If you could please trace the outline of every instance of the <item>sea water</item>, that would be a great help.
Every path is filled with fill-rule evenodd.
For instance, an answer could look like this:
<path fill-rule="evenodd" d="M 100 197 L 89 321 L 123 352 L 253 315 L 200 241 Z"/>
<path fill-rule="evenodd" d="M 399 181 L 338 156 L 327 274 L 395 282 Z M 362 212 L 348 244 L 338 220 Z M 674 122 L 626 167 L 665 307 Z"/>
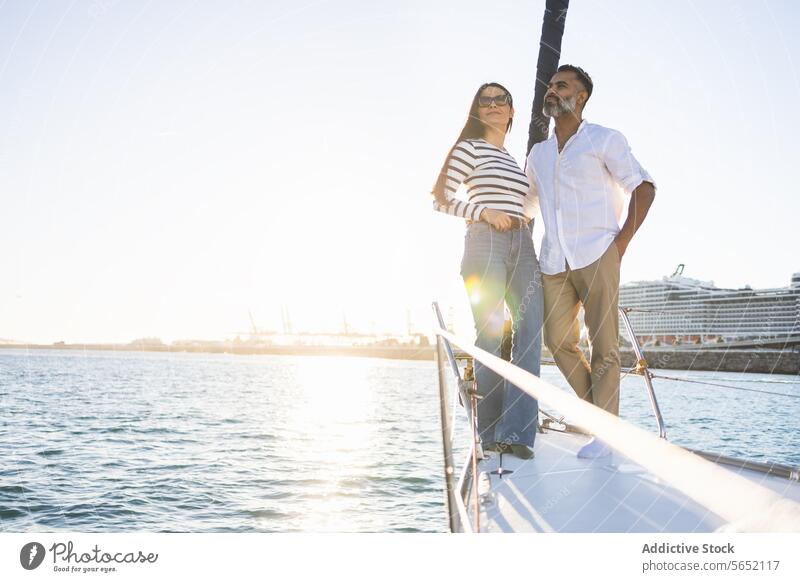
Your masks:
<path fill-rule="evenodd" d="M 161 532 L 434 532 L 446 530 L 437 375 L 434 362 L 363 358 L 94 351 L 4 349 L 0 351 L 0 531 Z M 795 376 L 655 371 L 660 374 L 727 385 L 737 389 L 655 379 L 655 385 L 670 440 L 681 445 L 754 460 L 800 465 L 800 380 Z M 622 380 L 621 416 L 644 428 L 656 431 L 642 379 L 630 375 Z M 570 390 L 554 366 L 543 366 L 543 377 L 565 390 Z"/>

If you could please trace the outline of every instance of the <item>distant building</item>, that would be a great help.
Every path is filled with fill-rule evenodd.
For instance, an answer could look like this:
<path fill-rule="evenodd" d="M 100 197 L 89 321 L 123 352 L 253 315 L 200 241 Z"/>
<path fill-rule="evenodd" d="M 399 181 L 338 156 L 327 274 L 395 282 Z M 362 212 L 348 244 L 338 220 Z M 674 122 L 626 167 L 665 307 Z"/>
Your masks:
<path fill-rule="evenodd" d="M 640 281 L 620 286 L 619 306 L 633 308 L 628 317 L 641 343 L 695 343 L 795 337 L 800 335 L 800 272 L 792 274 L 789 287 L 755 290 L 749 287 L 738 289 L 723 289 L 715 287 L 713 282 L 706 282 L 682 276 L 684 265 L 680 265 L 674 274 L 659 281 Z M 622 328 L 620 337 L 626 337 Z"/>
<path fill-rule="evenodd" d="M 146 337 L 144 338 L 139 338 L 132 341 L 129 345 L 141 349 L 162 348 L 166 347 L 162 340 L 156 337 Z"/>

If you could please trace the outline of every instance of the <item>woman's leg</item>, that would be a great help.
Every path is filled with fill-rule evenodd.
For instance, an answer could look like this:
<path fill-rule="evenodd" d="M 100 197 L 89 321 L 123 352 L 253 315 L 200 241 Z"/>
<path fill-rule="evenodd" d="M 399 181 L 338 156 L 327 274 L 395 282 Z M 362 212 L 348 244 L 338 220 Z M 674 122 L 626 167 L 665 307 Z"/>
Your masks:
<path fill-rule="evenodd" d="M 504 318 L 504 298 L 506 282 L 506 269 L 503 260 L 509 249 L 509 233 L 499 232 L 486 223 L 474 223 L 469 226 L 465 240 L 465 249 L 461 269 L 472 311 L 475 325 L 477 347 L 500 357 Z M 496 429 L 501 418 L 505 388 L 505 381 L 493 371 L 475 361 L 474 366 L 478 393 L 482 398 L 478 400 L 477 411 L 478 431 L 484 446 L 497 442 Z"/>
<path fill-rule="evenodd" d="M 539 377 L 542 343 L 543 307 L 543 297 L 541 275 L 532 240 L 530 230 L 524 228 L 513 231 L 512 250 L 508 260 L 507 269 L 508 282 L 505 298 L 512 316 L 512 363 Z M 533 446 L 538 424 L 538 402 L 513 384 L 507 381 L 504 402 L 503 418 L 498 431 L 498 439 L 506 443 Z"/>

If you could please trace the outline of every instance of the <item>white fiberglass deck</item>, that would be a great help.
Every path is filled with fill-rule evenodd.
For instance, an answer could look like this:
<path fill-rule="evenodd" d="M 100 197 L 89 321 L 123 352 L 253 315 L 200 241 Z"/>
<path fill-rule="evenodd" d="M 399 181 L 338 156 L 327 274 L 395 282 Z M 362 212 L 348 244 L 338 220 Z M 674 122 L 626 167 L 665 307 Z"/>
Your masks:
<path fill-rule="evenodd" d="M 590 437 L 579 434 L 548 430 L 536 436 L 535 458 L 525 461 L 508 454 L 502 455 L 502 468 L 514 472 L 501 476 L 494 474 L 500 466 L 500 455 L 488 452 L 478 466 L 478 489 L 480 504 L 480 530 L 485 532 L 712 532 L 725 525 L 723 520 L 617 452 L 605 458 L 589 460 L 577 458 L 576 452 Z M 800 482 L 747 470 L 730 468 L 735 472 L 794 500 L 800 500 Z M 470 517 L 474 523 L 474 494 L 469 489 L 465 500 Z"/>

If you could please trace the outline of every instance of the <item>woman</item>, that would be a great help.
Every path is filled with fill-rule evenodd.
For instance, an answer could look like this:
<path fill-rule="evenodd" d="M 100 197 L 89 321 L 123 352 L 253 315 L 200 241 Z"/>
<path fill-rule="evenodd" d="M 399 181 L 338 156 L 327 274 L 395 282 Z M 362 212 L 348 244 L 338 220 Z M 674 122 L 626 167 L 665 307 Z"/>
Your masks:
<path fill-rule="evenodd" d="M 526 175 L 504 148 L 505 137 L 511 127 L 514 113 L 512 97 L 504 87 L 496 83 L 487 83 L 480 87 L 473 100 L 466 123 L 443 166 L 433 191 L 435 210 L 466 219 L 468 223 L 461 270 L 472 309 L 477 337 L 476 346 L 500 357 L 505 315 L 504 304 L 508 305 L 512 320 L 512 363 L 538 376 L 540 371 L 542 312 L 541 279 L 532 239 L 532 219 L 538 208 L 538 199 L 530 189 Z M 476 360 L 475 369 L 478 393 L 483 397 L 478 402 L 478 430 L 485 450 L 511 453 L 522 458 L 531 458 L 538 422 L 538 402 Z M 459 200 L 453 196 L 461 183 L 467 187 L 468 201 Z"/>

